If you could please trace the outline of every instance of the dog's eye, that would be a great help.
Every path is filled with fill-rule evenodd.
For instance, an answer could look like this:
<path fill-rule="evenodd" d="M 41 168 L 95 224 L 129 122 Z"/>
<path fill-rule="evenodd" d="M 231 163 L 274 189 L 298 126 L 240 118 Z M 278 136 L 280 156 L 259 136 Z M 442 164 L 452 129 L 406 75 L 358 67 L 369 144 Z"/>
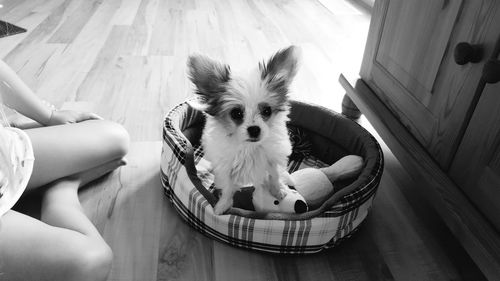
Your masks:
<path fill-rule="evenodd" d="M 270 106 L 265 106 L 264 108 L 263 106 L 261 113 L 263 117 L 270 117 L 272 113 L 272 110 Z"/>
<path fill-rule="evenodd" d="M 230 114 L 232 119 L 235 120 L 239 120 L 243 119 L 243 113 L 242 109 L 238 108 L 235 108 L 231 110 Z"/>

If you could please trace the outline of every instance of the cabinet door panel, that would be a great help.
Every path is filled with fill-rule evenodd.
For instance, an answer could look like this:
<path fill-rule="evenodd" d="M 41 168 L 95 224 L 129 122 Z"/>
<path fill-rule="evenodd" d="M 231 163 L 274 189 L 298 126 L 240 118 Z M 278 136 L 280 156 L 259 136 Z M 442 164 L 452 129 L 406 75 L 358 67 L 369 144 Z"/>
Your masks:
<path fill-rule="evenodd" d="M 453 49 L 459 42 L 480 43 L 485 40 L 493 7 L 498 5 L 492 0 L 382 0 L 376 2 L 373 12 L 371 25 L 361 72 L 361 76 L 375 92 L 440 165 L 443 169 L 447 170 L 458 145 L 463 129 L 463 125 L 472 101 L 480 77 L 482 64 L 468 64 L 460 66 L 455 63 L 453 57 Z"/>
<path fill-rule="evenodd" d="M 412 0 L 410 1 L 390 1 L 388 8 L 376 57 L 376 61 L 387 73 L 400 83 L 402 88 L 425 105 L 429 100 L 436 77 L 456 20 L 462 0 L 456 0 L 443 2 L 432 0 Z"/>
<path fill-rule="evenodd" d="M 500 197 L 500 88 L 500 83 L 493 85 L 487 85 L 482 94 L 463 139 L 463 141 L 460 145 L 455 158 L 450 169 L 450 177 L 455 181 L 482 212 L 495 226 L 500 232 L 500 204 L 498 204 Z"/>

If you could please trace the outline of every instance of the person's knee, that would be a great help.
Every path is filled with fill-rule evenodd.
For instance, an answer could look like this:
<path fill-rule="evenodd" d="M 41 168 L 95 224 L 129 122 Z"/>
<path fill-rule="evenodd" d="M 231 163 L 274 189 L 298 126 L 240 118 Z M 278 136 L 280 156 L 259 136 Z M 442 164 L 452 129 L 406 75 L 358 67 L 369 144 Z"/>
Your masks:
<path fill-rule="evenodd" d="M 124 127 L 122 125 L 115 123 L 114 128 L 112 132 L 113 143 L 115 144 L 115 152 L 118 157 L 122 157 L 126 155 L 128 151 L 130 142 L 130 138 L 128 133 Z"/>
<path fill-rule="evenodd" d="M 130 142 L 130 138 L 128 133 L 125 128 L 121 125 L 117 123 L 109 121 L 103 121 L 103 129 L 102 131 L 105 136 L 105 142 L 109 149 L 109 153 L 112 153 L 111 158 L 120 158 L 126 155 L 128 151 Z"/>
<path fill-rule="evenodd" d="M 111 269 L 113 257 L 112 251 L 106 243 L 94 243 L 80 248 L 78 253 L 75 254 L 72 258 L 67 261 L 71 264 L 67 264 L 69 271 L 70 269 L 71 280 L 78 281 L 91 281 L 106 280 Z"/>

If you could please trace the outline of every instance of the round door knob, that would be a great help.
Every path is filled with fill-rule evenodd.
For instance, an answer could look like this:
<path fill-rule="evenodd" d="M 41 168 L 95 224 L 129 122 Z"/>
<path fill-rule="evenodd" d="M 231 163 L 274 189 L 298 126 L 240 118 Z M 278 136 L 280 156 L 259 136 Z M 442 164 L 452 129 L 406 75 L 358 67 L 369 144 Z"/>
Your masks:
<path fill-rule="evenodd" d="M 485 64 L 483 68 L 482 75 L 483 80 L 487 83 L 496 83 L 500 81 L 500 61 L 496 60 L 490 59 Z"/>
<path fill-rule="evenodd" d="M 461 42 L 456 45 L 454 52 L 454 58 L 456 63 L 460 65 L 462 65 L 466 64 L 470 62 L 475 63 L 479 62 L 482 58 L 483 53 L 482 51 L 482 47 L 479 45 L 472 45 L 466 42 Z"/>

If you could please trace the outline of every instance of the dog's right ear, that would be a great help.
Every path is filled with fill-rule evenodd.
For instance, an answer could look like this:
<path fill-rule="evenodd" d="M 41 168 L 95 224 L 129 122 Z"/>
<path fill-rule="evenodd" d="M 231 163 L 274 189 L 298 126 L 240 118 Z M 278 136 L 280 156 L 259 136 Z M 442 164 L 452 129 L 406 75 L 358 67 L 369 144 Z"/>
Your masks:
<path fill-rule="evenodd" d="M 261 72 L 261 79 L 266 82 L 269 89 L 270 90 L 285 97 L 288 95 L 288 88 L 297 72 L 300 55 L 300 49 L 293 45 L 285 49 L 279 51 L 270 58 L 267 63 L 260 63 L 259 68 Z"/>
<path fill-rule="evenodd" d="M 197 88 L 197 93 L 199 97 L 198 102 L 198 107 L 194 102 L 195 108 L 204 110 L 200 106 L 206 109 L 215 103 L 220 97 L 220 93 L 226 92 L 226 84 L 230 79 L 230 70 L 229 66 L 222 64 L 207 57 L 199 55 L 194 55 L 189 57 L 187 65 L 190 79 Z"/>

